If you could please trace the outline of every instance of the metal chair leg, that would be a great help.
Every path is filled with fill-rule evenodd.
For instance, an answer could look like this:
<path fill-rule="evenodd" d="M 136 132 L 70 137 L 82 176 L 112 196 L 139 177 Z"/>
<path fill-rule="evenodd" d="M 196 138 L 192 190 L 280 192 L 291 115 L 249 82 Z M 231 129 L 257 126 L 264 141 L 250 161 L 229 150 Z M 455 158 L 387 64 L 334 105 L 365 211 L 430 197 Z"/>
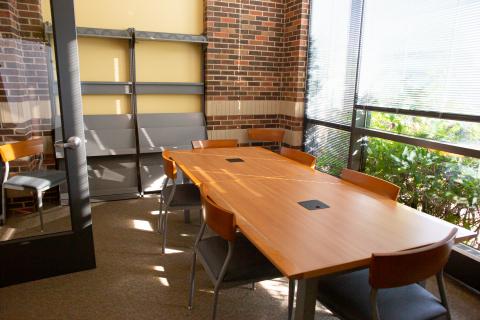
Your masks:
<path fill-rule="evenodd" d="M 288 319 L 291 320 L 293 315 L 294 299 L 296 282 L 292 279 L 289 279 L 289 286 L 288 305 Z"/>
<path fill-rule="evenodd" d="M 167 223 L 168 211 L 168 207 L 165 207 L 165 212 L 163 218 L 163 224 L 162 233 L 163 231 L 162 237 L 163 235 L 162 244 L 162 254 L 165 254 L 166 243 L 167 237 L 166 239 L 167 233 Z"/>
<path fill-rule="evenodd" d="M 41 232 L 44 232 L 44 228 L 43 213 L 43 192 L 41 191 L 37 191 L 37 200 L 39 215 L 41 227 Z"/>
<path fill-rule="evenodd" d="M 212 313 L 212 320 L 214 320 L 216 319 L 216 315 L 218 300 L 219 286 L 215 286 L 214 293 L 214 297 Z"/>
<path fill-rule="evenodd" d="M 448 303 L 446 291 L 443 274 L 443 270 L 436 274 L 436 278 L 439 291 L 441 299 L 441 301 L 443 305 L 447 310 L 447 314 L 446 316 L 447 320 L 451 320 L 451 316 L 450 309 Z"/>
<path fill-rule="evenodd" d="M 253 291 L 255 291 L 256 287 L 256 283 L 254 282 L 252 282 L 251 285 L 250 289 Z"/>
<path fill-rule="evenodd" d="M 2 185 L 1 193 L 2 209 L 0 219 L 0 225 L 4 225 L 6 222 L 6 190 L 5 190 Z"/>
<path fill-rule="evenodd" d="M 159 214 L 157 222 L 158 223 L 157 230 L 160 234 L 162 232 L 163 222 L 164 217 L 163 214 L 163 199 L 160 199 L 159 212 Z"/>
<path fill-rule="evenodd" d="M 192 310 L 193 306 L 193 301 L 195 286 L 195 279 L 196 259 L 196 254 L 194 251 L 193 255 L 193 259 L 192 262 L 190 280 L 190 287 L 189 298 L 188 309 L 191 310 Z"/>

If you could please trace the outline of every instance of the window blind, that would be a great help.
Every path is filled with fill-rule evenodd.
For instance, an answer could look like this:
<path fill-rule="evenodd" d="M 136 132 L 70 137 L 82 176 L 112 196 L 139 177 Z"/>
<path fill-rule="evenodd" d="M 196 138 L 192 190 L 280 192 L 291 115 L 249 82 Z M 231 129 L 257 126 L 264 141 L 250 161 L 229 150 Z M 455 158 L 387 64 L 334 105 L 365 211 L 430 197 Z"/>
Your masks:
<path fill-rule="evenodd" d="M 361 105 L 455 113 L 469 115 L 480 115 L 480 0 L 365 0 L 357 103 Z"/>
<path fill-rule="evenodd" d="M 310 25 L 309 46 L 308 88 L 306 114 L 307 118 L 347 125 L 351 124 L 355 88 L 356 68 L 358 56 L 358 41 L 361 16 L 361 1 L 355 0 L 317 0 L 312 2 Z"/>

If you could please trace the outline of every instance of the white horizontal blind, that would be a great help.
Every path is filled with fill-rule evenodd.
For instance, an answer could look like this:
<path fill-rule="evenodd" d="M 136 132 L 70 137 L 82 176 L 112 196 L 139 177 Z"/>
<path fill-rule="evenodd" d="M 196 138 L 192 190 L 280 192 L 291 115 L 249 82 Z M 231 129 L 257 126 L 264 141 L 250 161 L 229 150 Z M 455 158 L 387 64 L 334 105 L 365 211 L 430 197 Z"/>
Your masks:
<path fill-rule="evenodd" d="M 305 129 L 305 151 L 313 155 L 317 158 L 316 169 L 334 175 L 340 175 L 341 169 L 347 167 L 349 149 L 350 133 L 346 131 L 340 130 L 319 125 L 307 125 Z"/>
<path fill-rule="evenodd" d="M 444 112 L 472 115 L 480 115 L 480 0 L 365 0 L 358 94 L 358 104 L 385 107 Z"/>
<path fill-rule="evenodd" d="M 308 80 L 307 84 L 308 90 L 306 112 L 307 118 L 347 125 L 351 124 L 355 87 L 356 65 L 358 49 L 358 30 L 360 26 L 360 10 L 356 11 L 358 0 L 313 0 L 310 22 L 308 69 Z"/>

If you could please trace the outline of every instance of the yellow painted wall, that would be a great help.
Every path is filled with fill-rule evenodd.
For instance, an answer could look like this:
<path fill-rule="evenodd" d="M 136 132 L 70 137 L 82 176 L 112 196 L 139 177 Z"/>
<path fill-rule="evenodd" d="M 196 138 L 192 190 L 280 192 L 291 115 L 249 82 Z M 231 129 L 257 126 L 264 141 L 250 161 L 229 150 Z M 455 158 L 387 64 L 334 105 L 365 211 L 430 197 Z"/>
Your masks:
<path fill-rule="evenodd" d="M 192 34 L 203 34 L 203 0 L 75 0 L 76 26 L 118 29 L 136 28 L 136 30 Z M 200 44 L 150 41 L 138 41 L 136 47 L 136 71 L 137 81 L 146 82 L 201 82 L 202 51 Z M 120 39 L 92 38 L 78 37 L 81 81 L 128 81 L 129 75 L 128 41 Z M 202 95 L 137 95 L 138 113 L 201 112 Z M 131 113 L 130 99 L 129 95 L 83 95 L 84 115 L 115 114 Z M 42 0 L 42 8 L 45 21 L 51 21 L 49 0 Z"/>
<path fill-rule="evenodd" d="M 78 26 L 85 27 L 107 28 L 114 29 L 125 29 L 132 27 L 144 31 L 150 31 L 193 34 L 203 34 L 203 0 L 75 0 L 75 4 L 76 22 Z M 51 21 L 51 17 L 49 4 L 49 0 L 42 0 L 42 9 L 44 20 Z"/>
<path fill-rule="evenodd" d="M 108 81 L 125 82 L 129 81 L 129 47 L 128 40 L 101 38 L 78 38 L 80 65 L 80 75 L 82 81 Z"/>
<path fill-rule="evenodd" d="M 139 41 L 136 46 L 136 71 L 137 81 L 148 82 L 201 82 L 201 75 L 202 55 L 201 46 L 197 44 L 170 42 L 144 41 Z"/>
<path fill-rule="evenodd" d="M 94 115 L 117 114 L 127 114 L 131 113 L 130 100 L 130 95 L 83 95 L 82 98 L 83 107 L 83 111 L 84 115 Z"/>
<path fill-rule="evenodd" d="M 139 113 L 172 113 L 195 112 L 201 112 L 202 96 L 198 95 L 138 95 L 137 98 L 137 108 Z"/>

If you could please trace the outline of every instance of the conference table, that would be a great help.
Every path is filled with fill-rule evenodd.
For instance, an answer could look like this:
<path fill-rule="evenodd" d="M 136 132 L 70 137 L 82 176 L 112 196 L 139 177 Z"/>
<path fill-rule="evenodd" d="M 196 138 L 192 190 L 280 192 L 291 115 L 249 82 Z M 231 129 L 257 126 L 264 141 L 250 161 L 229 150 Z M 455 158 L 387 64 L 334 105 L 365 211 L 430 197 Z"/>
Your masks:
<path fill-rule="evenodd" d="M 204 188 L 211 198 L 219 205 L 233 212 L 239 229 L 287 278 L 298 280 L 295 319 L 314 319 L 317 290 L 317 279 L 322 276 L 368 267 L 372 252 L 394 252 L 424 246 L 443 239 L 455 225 L 449 223 L 327 174 L 315 170 L 261 147 L 240 147 L 165 151 L 193 183 Z M 457 242 L 474 237 L 474 232 L 458 227 Z M 306 201 L 307 206 L 300 205 Z"/>

